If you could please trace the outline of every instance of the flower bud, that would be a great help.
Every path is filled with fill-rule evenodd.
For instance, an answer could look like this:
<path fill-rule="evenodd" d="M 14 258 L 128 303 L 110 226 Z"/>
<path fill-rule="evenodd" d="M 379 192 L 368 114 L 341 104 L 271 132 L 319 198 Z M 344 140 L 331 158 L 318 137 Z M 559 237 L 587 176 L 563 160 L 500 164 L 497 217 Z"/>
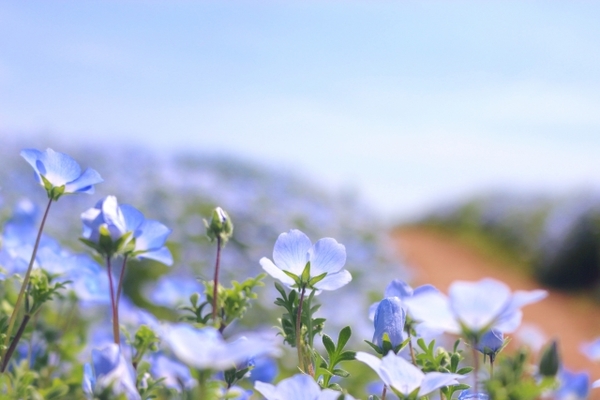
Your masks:
<path fill-rule="evenodd" d="M 218 207 L 213 210 L 212 218 L 209 224 L 205 219 L 204 221 L 207 231 L 207 235 L 212 241 L 220 238 L 225 244 L 232 235 L 233 231 L 233 225 L 229 216 L 222 208 Z"/>
<path fill-rule="evenodd" d="M 539 366 L 539 371 L 542 376 L 551 377 L 555 376 L 559 370 L 560 364 L 560 358 L 558 353 L 557 342 L 555 339 L 550 344 L 545 347 L 542 353 Z"/>

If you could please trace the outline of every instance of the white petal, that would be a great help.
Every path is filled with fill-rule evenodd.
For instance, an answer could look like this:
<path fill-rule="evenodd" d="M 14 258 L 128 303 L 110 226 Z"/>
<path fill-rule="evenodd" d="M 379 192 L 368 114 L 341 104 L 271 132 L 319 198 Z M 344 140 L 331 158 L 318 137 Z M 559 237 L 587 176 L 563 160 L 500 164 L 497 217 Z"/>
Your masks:
<path fill-rule="evenodd" d="M 293 285 L 295 283 L 293 279 L 282 272 L 282 270 L 277 267 L 269 258 L 263 257 L 260 261 L 262 268 L 270 275 L 274 278 L 279 280 L 285 284 L 289 286 Z"/>
<path fill-rule="evenodd" d="M 509 288 L 501 282 L 491 279 L 484 279 L 477 282 L 471 282 L 457 281 L 452 284 L 449 289 L 450 306 L 456 317 L 460 322 L 473 331 L 480 331 L 489 328 L 490 324 L 499 316 L 511 299 L 511 292 Z"/>
<path fill-rule="evenodd" d="M 309 257 L 311 264 L 311 276 L 317 276 L 323 273 L 336 273 L 342 269 L 346 261 L 346 254 L 345 247 L 332 238 L 324 238 L 317 241 L 313 247 L 309 251 Z"/>
<path fill-rule="evenodd" d="M 322 290 L 335 290 L 349 283 L 352 279 L 351 274 L 346 270 L 339 271 L 341 272 L 326 275 L 321 281 L 314 285 L 317 289 Z"/>
<path fill-rule="evenodd" d="M 312 245 L 309 238 L 305 234 L 298 230 L 290 230 L 289 233 L 284 233 L 280 234 L 275 244 L 273 252 L 273 259 L 276 265 L 281 269 L 289 271 L 296 275 L 301 275 L 308 261 L 308 253 Z"/>

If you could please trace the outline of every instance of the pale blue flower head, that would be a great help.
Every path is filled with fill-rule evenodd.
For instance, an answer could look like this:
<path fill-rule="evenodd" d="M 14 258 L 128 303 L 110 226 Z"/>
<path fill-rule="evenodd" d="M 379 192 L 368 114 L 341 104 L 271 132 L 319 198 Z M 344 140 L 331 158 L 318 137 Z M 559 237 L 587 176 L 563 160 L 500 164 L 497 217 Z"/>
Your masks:
<path fill-rule="evenodd" d="M 273 252 L 273 261 L 265 257 L 260 260 L 261 267 L 273 277 L 292 287 L 298 287 L 303 286 L 307 288 L 321 290 L 335 290 L 349 283 L 352 278 L 350 273 L 343 268 L 346 261 L 346 254 L 345 247 L 332 238 L 324 238 L 319 240 L 313 245 L 308 237 L 300 231 L 294 229 L 286 233 L 280 234 L 275 244 Z"/>
<path fill-rule="evenodd" d="M 261 381 L 255 382 L 254 388 L 263 395 L 266 400 L 337 400 L 343 393 L 329 389 L 322 390 L 312 377 L 304 374 L 298 374 L 280 381 L 276 386 Z M 346 400 L 353 400 L 353 396 L 347 395 L 343 398 Z"/>
<path fill-rule="evenodd" d="M 484 355 L 484 361 L 486 356 L 488 356 L 491 362 L 494 362 L 496 355 L 504 346 L 504 342 L 505 342 L 503 333 L 494 329 L 485 333 L 480 337 L 475 346 L 478 351 Z"/>
<path fill-rule="evenodd" d="M 384 298 L 393 297 L 399 298 L 408 315 L 410 316 L 410 311 L 407 306 L 403 301 L 408 298 L 409 298 L 433 291 L 437 292 L 438 290 L 433 286 L 428 284 L 420 286 L 414 289 L 407 283 L 400 279 L 394 279 L 387 286 L 384 293 Z M 376 302 L 369 307 L 369 317 L 372 321 L 374 318 L 375 312 L 380 302 Z"/>
<path fill-rule="evenodd" d="M 95 170 L 88 168 L 82 173 L 79 164 L 72 158 L 65 154 L 48 149 L 44 152 L 34 149 L 23 149 L 20 154 L 33 168 L 39 183 L 45 188 L 50 199 L 56 200 L 64 194 L 79 193 L 86 193 L 90 194 L 94 192 L 94 185 L 103 181 L 100 175 Z"/>
<path fill-rule="evenodd" d="M 458 400 L 489 400 L 489 394 L 485 392 L 474 392 L 469 389 L 468 389 L 461 392 L 458 398 Z"/>
<path fill-rule="evenodd" d="M 560 384 L 559 388 L 554 392 L 554 400 L 584 400 L 588 398 L 590 389 L 590 380 L 589 373 L 584 371 L 584 372 L 575 373 L 567 370 L 561 370 L 558 376 Z"/>
<path fill-rule="evenodd" d="M 580 348 L 581 353 L 587 357 L 592 361 L 596 362 L 600 361 L 600 337 L 590 342 L 583 343 Z"/>
<path fill-rule="evenodd" d="M 115 254 L 123 254 L 131 257 L 152 259 L 170 266 L 173 262 L 171 253 L 165 245 L 166 240 L 171 230 L 161 223 L 153 220 L 147 220 L 139 210 L 128 204 L 119 205 L 115 196 L 108 196 L 81 214 L 83 225 L 83 241 L 101 254 L 111 256 Z"/>
<path fill-rule="evenodd" d="M 406 319 L 406 314 L 402 307 L 399 297 L 390 297 L 382 300 L 379 304 L 375 313 L 374 320 L 374 326 L 375 330 L 372 342 L 383 350 L 384 346 L 384 335 L 386 335 L 392 347 L 395 348 L 401 344 L 404 340 L 404 327 Z"/>
<path fill-rule="evenodd" d="M 114 395 L 124 395 L 129 400 L 141 400 L 141 397 L 136 387 L 136 377 L 132 365 L 125 360 L 118 345 L 111 343 L 99 350 L 96 349 L 92 351 L 92 356 L 93 366 L 86 364 L 84 368 L 83 389 L 86 394 L 90 399 L 94 398 L 94 394 L 99 394 L 109 388 Z"/>
<path fill-rule="evenodd" d="M 417 397 L 422 397 L 442 387 L 459 384 L 457 380 L 465 377 L 458 374 L 435 372 L 424 373 L 418 368 L 407 361 L 402 357 L 391 352 L 381 359 L 365 352 L 356 352 L 356 359 L 366 364 L 374 370 L 385 384 L 399 394 L 405 397 L 414 392 L 417 392 Z"/>

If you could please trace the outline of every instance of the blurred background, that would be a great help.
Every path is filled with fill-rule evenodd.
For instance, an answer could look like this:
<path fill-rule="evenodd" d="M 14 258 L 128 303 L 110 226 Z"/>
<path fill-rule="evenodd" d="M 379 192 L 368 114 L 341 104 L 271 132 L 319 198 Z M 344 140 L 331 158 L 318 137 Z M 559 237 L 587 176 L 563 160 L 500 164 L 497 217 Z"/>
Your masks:
<path fill-rule="evenodd" d="M 216 204 L 225 207 L 236 221 L 236 239 L 227 261 L 257 273 L 259 257 L 270 254 L 276 234 L 297 226 L 316 238 L 332 235 L 348 247 L 350 269 L 372 294 L 356 312 L 362 315 L 392 277 L 413 278 L 401 254 L 413 254 L 414 263 L 421 265 L 415 247 L 423 242 L 422 232 L 444 237 L 504 264 L 548 287 L 583 293 L 585 298 L 599 298 L 600 260 L 600 3 L 590 2 L 520 2 L 262 1 L 258 2 L 124 1 L 0 1 L 0 154 L 4 219 L 23 194 L 39 202 L 44 196 L 29 178 L 31 171 L 17 155 L 21 147 L 50 148 L 72 154 L 83 166 L 96 168 L 106 180 L 93 198 L 76 198 L 52 216 L 54 234 L 80 230 L 78 214 L 102 196 L 110 193 L 175 227 L 172 248 L 183 274 L 202 274 L 214 258 L 203 238 L 202 221 Z M 139 294 L 134 300 L 141 305 L 149 299 Z M 364 333 L 368 338 L 370 325 L 364 316 Z M 375 278 L 370 269 L 386 273 Z M 600 326 L 589 326 L 588 337 Z M 422 252 L 440 251 L 435 245 Z"/>

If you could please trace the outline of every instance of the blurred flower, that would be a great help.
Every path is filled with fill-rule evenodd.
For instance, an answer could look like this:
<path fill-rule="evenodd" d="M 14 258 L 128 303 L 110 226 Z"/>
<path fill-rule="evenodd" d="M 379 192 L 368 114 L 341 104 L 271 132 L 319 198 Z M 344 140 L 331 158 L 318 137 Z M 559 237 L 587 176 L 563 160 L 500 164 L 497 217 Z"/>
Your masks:
<path fill-rule="evenodd" d="M 413 296 L 417 296 L 430 291 L 439 291 L 434 286 L 427 284 L 414 289 L 404 281 L 400 279 L 395 279 L 389 283 L 384 292 L 384 298 L 393 297 L 398 297 L 402 301 Z M 369 318 L 373 320 L 379 301 L 370 306 L 369 311 Z M 401 303 L 408 315 L 410 313 L 407 304 Z"/>
<path fill-rule="evenodd" d="M 163 338 L 165 342 L 178 359 L 188 365 L 201 370 L 226 370 L 259 355 L 277 355 L 279 351 L 272 341 L 256 335 L 242 337 L 232 342 L 226 342 L 216 328 L 208 327 L 198 329 L 183 323 L 166 326 Z"/>
<path fill-rule="evenodd" d="M 397 297 L 390 297 L 382 300 L 379 304 L 375 313 L 374 322 L 375 331 L 372 342 L 383 350 L 384 346 L 384 334 L 386 334 L 389 341 L 394 349 L 404 341 L 404 328 L 406 317 L 405 311 L 402 308 L 400 299 Z"/>
<path fill-rule="evenodd" d="M 298 374 L 281 381 L 275 386 L 264 382 L 255 382 L 254 388 L 265 397 L 266 400 L 338 400 L 342 393 L 329 389 L 322 390 L 312 377 L 304 374 Z M 345 395 L 344 400 L 353 400 L 353 396 Z"/>
<path fill-rule="evenodd" d="M 124 395 L 129 400 L 133 400 L 142 399 L 136 388 L 136 377 L 132 365 L 125 360 L 120 351 L 119 346 L 113 343 L 99 350 L 96 349 L 92 351 L 93 366 L 86 364 L 84 368 L 83 388 L 88 398 L 93 399 L 95 394 L 100 394 L 109 387 L 113 395 Z"/>
<path fill-rule="evenodd" d="M 155 353 L 152 358 L 150 365 L 151 365 L 151 374 L 157 379 L 162 378 L 164 383 L 167 387 L 181 391 L 183 389 L 189 389 L 196 385 L 196 380 L 191 375 L 189 367 L 168 357 L 161 353 Z"/>
<path fill-rule="evenodd" d="M 203 293 L 203 288 L 193 276 L 179 274 L 181 275 L 166 275 L 162 277 L 153 285 L 145 288 L 144 292 L 151 302 L 157 305 L 167 307 L 175 308 L 189 302 L 190 296 L 195 293 Z"/>
<path fill-rule="evenodd" d="M 554 393 L 554 400 L 583 400 L 587 399 L 589 395 L 590 383 L 589 373 L 585 371 L 583 372 L 575 373 L 564 369 L 559 372 L 558 378 L 560 385 L 558 389 Z"/>
<path fill-rule="evenodd" d="M 260 261 L 262 268 L 273 277 L 290 286 L 306 285 L 307 288 L 313 288 L 319 290 L 335 290 L 345 285 L 351 281 L 351 275 L 347 270 L 343 269 L 346 259 L 345 247 L 332 238 L 322 238 L 313 245 L 308 237 L 300 231 L 294 229 L 286 233 L 280 234 L 274 246 L 273 255 L 274 263 L 264 256 Z M 308 268 L 309 276 L 305 276 Z"/>
<path fill-rule="evenodd" d="M 538 353 L 542 347 L 544 343 L 548 341 L 547 337 L 544 333 L 537 325 L 528 323 L 523 323 L 519 328 L 513 337 L 516 337 L 516 339 L 531 349 L 533 353 Z"/>
<path fill-rule="evenodd" d="M 276 362 L 272 358 L 264 356 L 251 358 L 246 365 L 253 367 L 252 368 L 247 379 L 252 382 L 260 381 L 263 382 L 272 382 L 278 374 L 279 370 Z"/>
<path fill-rule="evenodd" d="M 64 194 L 77 193 L 86 193 L 90 194 L 94 192 L 94 185 L 103 181 L 100 175 L 95 170 L 88 168 L 82 173 L 79 165 L 74 159 L 67 155 L 48 148 L 45 152 L 33 149 L 25 149 L 21 151 L 21 156 L 33 167 L 39 182 L 46 190 L 49 198 L 56 200 Z"/>
<path fill-rule="evenodd" d="M 592 341 L 584 343 L 580 346 L 580 350 L 582 354 L 586 356 L 592 361 L 596 362 L 600 361 L 600 337 Z"/>
<path fill-rule="evenodd" d="M 430 372 L 425 374 L 419 369 L 407 361 L 402 357 L 390 352 L 381 359 L 364 352 L 356 352 L 356 359 L 366 364 L 373 369 L 387 386 L 392 388 L 406 397 L 415 390 L 419 388 L 417 397 L 422 397 L 444 386 L 454 385 L 458 384 L 457 379 L 461 379 L 465 376 L 450 373 Z"/>
<path fill-rule="evenodd" d="M 458 400 L 489 400 L 489 396 L 487 393 L 483 392 L 474 392 L 470 390 L 472 389 L 468 389 L 461 392 L 458 398 Z"/>
<path fill-rule="evenodd" d="M 495 359 L 496 355 L 504 346 L 504 337 L 503 333 L 496 330 L 490 330 L 482 335 L 477 342 L 475 346 L 478 351 L 484 355 L 484 362 L 487 355 L 492 363 L 493 363 Z"/>

